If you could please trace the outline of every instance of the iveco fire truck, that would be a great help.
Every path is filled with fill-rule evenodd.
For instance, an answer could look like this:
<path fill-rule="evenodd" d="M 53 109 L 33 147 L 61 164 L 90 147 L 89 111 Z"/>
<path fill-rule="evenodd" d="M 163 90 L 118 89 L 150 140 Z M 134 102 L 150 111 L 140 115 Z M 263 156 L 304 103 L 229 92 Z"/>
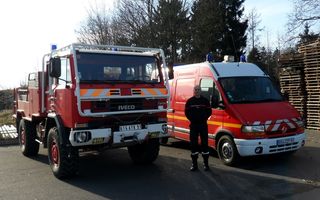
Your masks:
<path fill-rule="evenodd" d="M 160 49 L 99 45 L 72 44 L 60 49 L 55 49 L 43 56 L 42 70 L 28 75 L 27 86 L 14 89 L 14 113 L 22 153 L 26 156 L 34 156 L 38 154 L 40 143 L 44 148 L 48 148 L 48 155 L 49 163 L 54 175 L 58 178 L 64 178 L 77 174 L 78 168 L 79 152 L 90 150 L 100 150 L 119 147 L 127 147 L 131 159 L 136 163 L 151 163 L 157 158 L 159 151 L 159 139 L 168 136 L 167 129 L 167 106 L 169 95 L 164 52 Z"/>

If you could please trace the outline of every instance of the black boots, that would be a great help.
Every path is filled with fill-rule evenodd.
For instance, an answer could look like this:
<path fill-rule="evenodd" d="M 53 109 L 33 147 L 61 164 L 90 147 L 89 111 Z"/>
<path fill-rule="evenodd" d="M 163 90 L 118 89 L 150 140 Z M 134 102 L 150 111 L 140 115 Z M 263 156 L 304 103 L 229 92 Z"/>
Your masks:
<path fill-rule="evenodd" d="M 207 153 L 202 153 L 203 161 L 203 167 L 205 171 L 208 171 L 209 169 L 208 160 L 209 156 L 209 152 Z"/>
<path fill-rule="evenodd" d="M 192 165 L 190 169 L 190 171 L 194 171 L 198 170 L 198 163 L 197 165 L 198 154 L 191 154 L 192 161 Z M 208 164 L 209 152 L 207 153 L 202 153 L 203 161 L 203 168 L 206 172 L 207 171 L 210 169 Z"/>
<path fill-rule="evenodd" d="M 197 165 L 198 154 L 191 154 L 192 161 L 192 165 L 190 169 L 190 171 L 194 171 L 198 170 L 198 163 Z"/>

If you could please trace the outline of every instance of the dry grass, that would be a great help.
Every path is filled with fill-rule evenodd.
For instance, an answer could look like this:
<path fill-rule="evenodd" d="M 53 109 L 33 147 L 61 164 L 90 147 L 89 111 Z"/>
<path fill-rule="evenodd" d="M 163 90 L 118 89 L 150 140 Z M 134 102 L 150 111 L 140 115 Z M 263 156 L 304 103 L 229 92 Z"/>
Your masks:
<path fill-rule="evenodd" d="M 0 126 L 5 125 L 15 125 L 15 122 L 13 118 L 12 117 L 12 110 L 3 110 L 1 111 L 0 112 Z"/>

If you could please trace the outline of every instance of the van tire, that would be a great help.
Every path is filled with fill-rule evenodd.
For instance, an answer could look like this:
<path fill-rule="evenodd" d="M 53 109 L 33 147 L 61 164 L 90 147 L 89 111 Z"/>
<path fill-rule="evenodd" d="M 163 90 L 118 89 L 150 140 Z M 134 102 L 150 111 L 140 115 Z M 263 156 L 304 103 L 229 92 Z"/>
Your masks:
<path fill-rule="evenodd" d="M 226 165 L 230 166 L 235 165 L 239 158 L 239 155 L 235 144 L 231 137 L 227 135 L 225 135 L 221 137 L 218 142 L 218 154 L 221 161 Z"/>
<path fill-rule="evenodd" d="M 156 160 L 159 154 L 160 145 L 159 138 L 153 138 L 155 139 L 150 139 L 141 144 L 137 144 L 133 146 L 128 146 L 128 151 L 130 156 L 132 160 L 135 164 L 150 164 Z"/>
<path fill-rule="evenodd" d="M 67 146 L 60 143 L 59 138 L 58 131 L 56 127 L 52 127 L 49 131 L 47 139 L 48 149 L 48 156 L 49 164 L 55 177 L 59 179 L 62 179 L 72 177 L 78 174 L 79 168 L 79 156 L 78 149 L 76 149 L 72 147 L 67 147 Z"/>
<path fill-rule="evenodd" d="M 21 119 L 19 123 L 18 134 L 19 138 L 19 142 L 22 154 L 28 157 L 37 155 L 39 151 L 39 143 L 35 140 L 36 138 L 36 131 L 35 124 L 31 122 Z"/>

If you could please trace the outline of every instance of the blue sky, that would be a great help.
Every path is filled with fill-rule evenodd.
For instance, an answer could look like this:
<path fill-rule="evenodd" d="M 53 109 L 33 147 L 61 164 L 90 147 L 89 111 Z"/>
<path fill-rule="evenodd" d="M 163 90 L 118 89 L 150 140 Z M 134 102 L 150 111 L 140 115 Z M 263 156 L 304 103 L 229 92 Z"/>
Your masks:
<path fill-rule="evenodd" d="M 286 26 L 288 19 L 288 15 L 293 9 L 293 5 L 292 0 L 246 0 L 244 5 L 245 7 L 245 14 L 246 14 L 255 8 L 260 17 L 261 22 L 259 27 L 264 29 L 260 33 L 260 41 L 261 45 L 267 47 L 269 46 L 274 48 L 278 46 L 277 41 L 279 36 L 283 37 L 286 31 Z"/>
<path fill-rule="evenodd" d="M 0 76 L 0 89 L 11 88 L 19 86 L 21 81 L 25 81 L 26 77 L 28 73 L 40 69 L 43 55 L 49 52 L 51 44 L 57 44 L 59 48 L 72 43 L 77 42 L 75 31 L 87 15 L 87 10 L 90 6 L 100 2 L 105 2 L 106 7 L 112 8 L 113 0 L 23 0 L 11 0 L 9 1 L 1 1 L 0 6 L 0 22 L 1 26 L 0 39 L 0 67 L 1 71 Z M 261 16 L 261 26 L 265 27 L 265 31 L 261 32 L 261 44 L 267 47 L 267 34 L 269 39 L 269 45 L 276 46 L 276 39 L 278 34 L 283 34 L 285 30 L 285 26 L 287 19 L 287 15 L 292 9 L 292 4 L 290 0 L 246 0 L 244 5 L 246 13 L 255 8 Z"/>

